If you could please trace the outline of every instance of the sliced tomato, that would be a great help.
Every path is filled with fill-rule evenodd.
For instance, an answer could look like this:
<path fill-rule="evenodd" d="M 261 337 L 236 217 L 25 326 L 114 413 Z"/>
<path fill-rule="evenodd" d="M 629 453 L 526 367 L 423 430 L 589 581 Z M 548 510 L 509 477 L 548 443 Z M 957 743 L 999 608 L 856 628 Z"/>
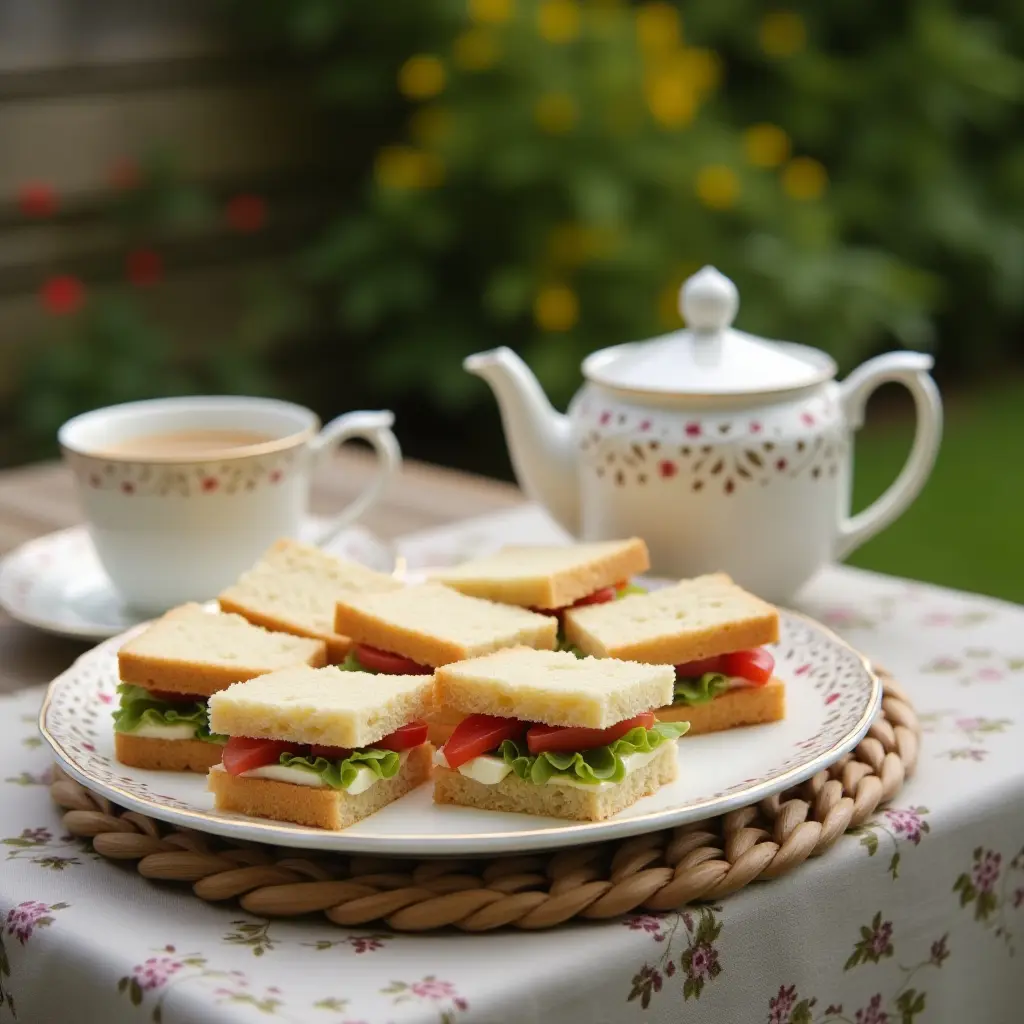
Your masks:
<path fill-rule="evenodd" d="M 528 724 L 517 719 L 479 714 L 474 714 L 463 719 L 455 728 L 442 749 L 448 765 L 452 768 L 457 768 L 476 757 L 494 750 L 505 740 L 520 738 L 527 730 Z"/>
<path fill-rule="evenodd" d="M 702 659 L 676 665 L 677 675 L 682 678 L 698 678 L 706 673 L 723 671 L 721 655 Z"/>
<path fill-rule="evenodd" d="M 546 752 L 569 752 L 586 750 L 612 743 L 635 727 L 651 728 L 655 722 L 654 712 L 644 712 L 630 719 L 618 723 L 606 729 L 597 729 L 540 725 L 532 725 L 527 733 L 527 743 L 530 753 L 535 754 Z"/>
<path fill-rule="evenodd" d="M 775 662 L 772 654 L 762 647 L 751 650 L 740 651 L 725 655 L 721 659 L 723 672 L 728 675 L 740 677 L 758 685 L 766 684 L 773 675 Z"/>
<path fill-rule="evenodd" d="M 403 751 L 420 745 L 426 741 L 428 733 L 428 724 L 424 721 L 418 720 L 409 723 L 387 736 L 369 745 L 376 748 L 397 751 Z"/>
<path fill-rule="evenodd" d="M 610 602 L 616 599 L 616 587 L 606 587 L 598 590 L 591 594 L 579 599 L 574 603 L 573 607 L 604 603 Z"/>
<path fill-rule="evenodd" d="M 333 746 L 319 745 L 312 745 L 309 749 L 309 755 L 314 758 L 318 757 L 322 757 L 329 760 L 343 760 L 353 753 L 351 749 Z"/>
<path fill-rule="evenodd" d="M 256 768 L 277 763 L 281 753 L 289 751 L 297 753 L 303 751 L 301 745 L 278 740 L 262 739 L 243 737 L 230 737 L 224 748 L 222 757 L 225 770 L 231 775 L 239 775 Z"/>
<path fill-rule="evenodd" d="M 411 675 L 432 674 L 433 669 L 419 664 L 412 660 L 401 655 L 375 648 L 367 645 L 357 644 L 355 648 L 355 653 L 358 660 L 366 669 L 383 674 Z"/>

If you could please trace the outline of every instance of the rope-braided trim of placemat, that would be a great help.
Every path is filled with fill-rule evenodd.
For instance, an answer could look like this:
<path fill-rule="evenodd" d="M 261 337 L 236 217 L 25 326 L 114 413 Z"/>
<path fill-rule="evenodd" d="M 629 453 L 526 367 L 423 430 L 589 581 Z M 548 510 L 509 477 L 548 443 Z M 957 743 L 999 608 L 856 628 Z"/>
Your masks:
<path fill-rule="evenodd" d="M 134 861 L 140 874 L 154 880 L 192 884 L 195 895 L 207 901 L 238 900 L 245 910 L 261 917 L 290 917 L 321 912 L 336 925 L 359 926 L 381 921 L 397 931 L 422 932 L 450 926 L 474 933 L 510 926 L 526 930 L 547 929 L 576 918 L 600 921 L 638 910 L 669 911 L 696 901 L 719 900 L 756 881 L 777 878 L 830 848 L 849 829 L 863 824 L 879 806 L 893 800 L 916 765 L 920 732 L 917 717 L 903 689 L 881 670 L 884 692 L 881 711 L 857 749 L 795 789 L 715 819 L 613 842 L 575 848 L 552 854 L 483 860 L 443 859 L 418 862 L 360 856 L 307 856 L 252 844 L 232 843 L 189 830 L 170 829 L 139 813 L 122 810 L 60 773 L 51 786 L 52 797 L 65 811 L 62 825 L 72 835 L 90 838 L 97 853 L 113 860 Z"/>

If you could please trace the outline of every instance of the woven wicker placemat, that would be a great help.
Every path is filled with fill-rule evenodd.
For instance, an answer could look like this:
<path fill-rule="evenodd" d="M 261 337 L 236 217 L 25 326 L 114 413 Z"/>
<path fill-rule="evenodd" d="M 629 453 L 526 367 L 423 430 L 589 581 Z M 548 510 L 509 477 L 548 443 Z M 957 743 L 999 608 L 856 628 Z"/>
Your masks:
<path fill-rule="evenodd" d="M 238 901 L 247 912 L 264 917 L 290 917 L 321 912 L 336 925 L 357 926 L 381 922 L 398 931 L 421 932 L 449 926 L 476 933 L 500 928 L 547 929 L 574 919 L 608 919 L 643 908 L 654 911 L 674 910 L 698 900 L 719 900 L 756 881 L 774 879 L 828 850 L 846 830 L 860 825 L 899 792 L 916 765 L 920 732 L 916 715 L 902 687 L 877 667 L 885 690 L 881 710 L 858 748 L 795 789 L 714 819 L 618 841 L 575 848 L 552 854 L 484 859 L 433 859 L 420 862 L 360 856 L 314 855 L 222 840 L 198 832 L 168 827 L 141 814 L 123 810 L 60 773 L 50 788 L 53 800 L 64 809 L 63 824 L 68 833 L 91 839 L 95 850 L 106 858 L 133 863 L 141 875 L 161 882 L 190 883 L 196 896 L 207 901 Z"/>

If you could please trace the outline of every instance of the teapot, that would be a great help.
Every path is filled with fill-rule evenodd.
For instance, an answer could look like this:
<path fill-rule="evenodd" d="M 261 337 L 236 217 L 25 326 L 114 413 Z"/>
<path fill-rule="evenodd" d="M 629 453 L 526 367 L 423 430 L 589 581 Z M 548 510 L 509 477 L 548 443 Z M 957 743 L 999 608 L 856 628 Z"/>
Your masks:
<path fill-rule="evenodd" d="M 679 303 L 687 328 L 648 340 L 618 345 L 592 353 L 581 363 L 585 384 L 562 415 L 551 406 L 532 372 L 514 352 L 504 347 L 467 357 L 463 368 L 487 381 L 497 398 L 515 475 L 526 496 L 542 505 L 568 533 L 584 541 L 642 536 L 649 546 L 653 573 L 679 579 L 722 570 L 743 586 L 769 600 L 785 602 L 822 566 L 846 556 L 896 519 L 918 496 L 932 469 L 941 438 L 942 408 L 928 354 L 896 351 L 870 359 L 838 383 L 836 362 L 824 352 L 802 345 L 758 338 L 731 327 L 740 302 L 734 283 L 710 266 L 685 281 Z M 850 515 L 854 433 L 861 425 L 869 394 L 885 382 L 899 382 L 911 392 L 917 412 L 913 448 L 897 479 L 872 505 L 855 515 Z"/>

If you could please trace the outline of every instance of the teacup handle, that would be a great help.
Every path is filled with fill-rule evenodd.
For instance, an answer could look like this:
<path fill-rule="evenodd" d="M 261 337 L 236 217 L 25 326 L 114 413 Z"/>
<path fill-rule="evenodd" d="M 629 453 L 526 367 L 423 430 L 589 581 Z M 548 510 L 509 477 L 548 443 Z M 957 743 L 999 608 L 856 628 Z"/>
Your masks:
<path fill-rule="evenodd" d="M 327 544 L 343 529 L 356 520 L 378 501 L 389 482 L 401 467 L 402 457 L 398 442 L 391 429 L 394 423 L 394 414 L 389 411 L 357 411 L 344 414 L 330 421 L 311 442 L 314 465 L 349 439 L 363 439 L 373 447 L 379 462 L 378 471 L 366 489 L 330 521 L 315 541 L 320 546 Z"/>
<path fill-rule="evenodd" d="M 918 495 L 933 468 L 942 434 L 942 405 L 938 388 L 928 372 L 933 367 L 933 359 L 928 355 L 912 352 L 894 352 L 871 359 L 850 374 L 840 385 L 841 400 L 847 425 L 851 432 L 863 425 L 865 405 L 872 392 L 885 382 L 896 382 L 904 385 L 912 394 L 916 410 L 915 436 L 911 452 L 897 479 L 876 501 L 856 515 L 842 518 L 839 524 L 834 555 L 839 561 L 897 519 Z"/>

